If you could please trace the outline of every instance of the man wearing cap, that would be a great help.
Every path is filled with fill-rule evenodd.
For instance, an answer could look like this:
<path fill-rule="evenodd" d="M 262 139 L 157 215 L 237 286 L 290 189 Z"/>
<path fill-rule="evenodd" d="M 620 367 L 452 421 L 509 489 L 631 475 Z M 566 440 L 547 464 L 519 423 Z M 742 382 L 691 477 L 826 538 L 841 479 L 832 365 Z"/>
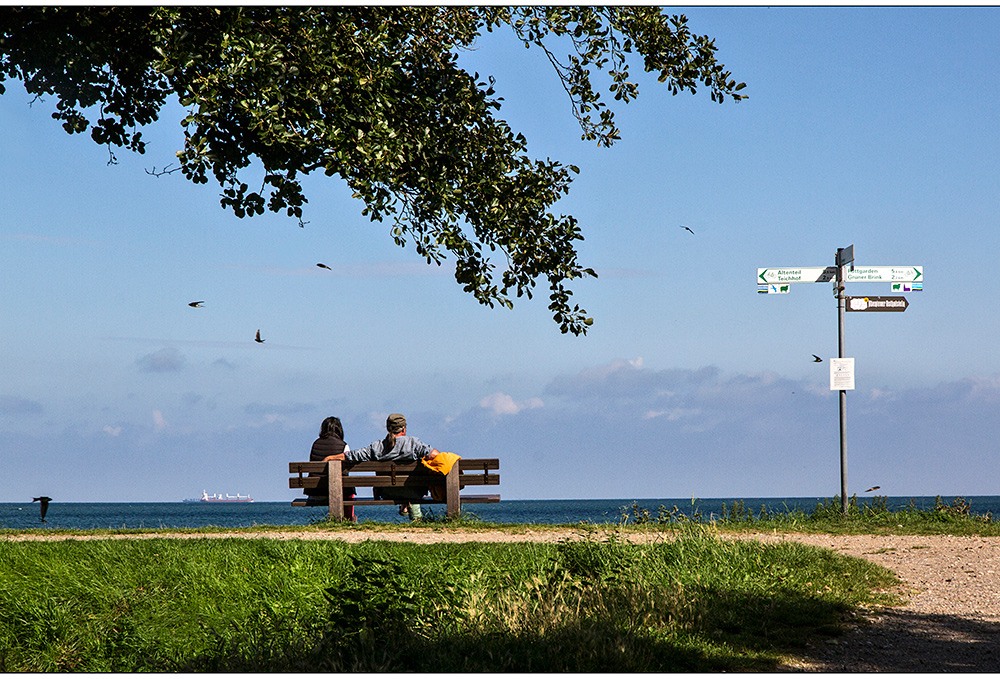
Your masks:
<path fill-rule="evenodd" d="M 406 435 L 406 420 L 402 414 L 394 413 L 389 415 L 386 422 L 387 436 L 382 441 L 375 441 L 363 448 L 345 452 L 344 459 L 350 462 L 373 461 L 396 461 L 406 463 L 434 459 L 440 452 L 415 437 Z M 400 500 L 400 513 L 408 512 L 411 522 L 420 520 L 422 512 L 419 504 L 411 503 L 410 500 L 419 500 L 427 490 L 420 488 L 377 488 L 373 490 L 376 495 L 386 499 Z"/>

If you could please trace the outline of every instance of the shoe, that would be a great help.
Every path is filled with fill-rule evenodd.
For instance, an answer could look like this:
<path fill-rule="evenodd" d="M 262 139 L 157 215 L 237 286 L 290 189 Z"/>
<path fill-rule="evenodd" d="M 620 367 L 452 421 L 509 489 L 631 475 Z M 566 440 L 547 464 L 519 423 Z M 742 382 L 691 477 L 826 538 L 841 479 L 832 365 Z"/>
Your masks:
<path fill-rule="evenodd" d="M 401 516 L 407 516 L 409 512 L 409 503 L 403 503 L 399 505 L 398 514 Z"/>
<path fill-rule="evenodd" d="M 422 513 L 421 508 L 419 504 L 411 504 L 409 510 L 409 517 L 412 522 L 416 522 L 422 520 Z"/>

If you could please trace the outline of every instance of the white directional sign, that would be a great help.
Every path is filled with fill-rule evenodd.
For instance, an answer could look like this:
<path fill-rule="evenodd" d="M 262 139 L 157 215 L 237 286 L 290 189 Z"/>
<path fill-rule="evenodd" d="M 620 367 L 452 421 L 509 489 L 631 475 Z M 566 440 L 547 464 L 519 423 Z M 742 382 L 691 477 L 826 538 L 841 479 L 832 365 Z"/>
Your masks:
<path fill-rule="evenodd" d="M 766 268 L 757 268 L 758 284 L 811 283 L 832 281 L 836 279 L 837 267 L 830 267 Z M 856 266 L 853 268 L 847 267 L 845 274 L 845 282 L 923 282 L 923 266 L 884 266 L 866 267 Z"/>
<path fill-rule="evenodd" d="M 770 268 L 760 268 L 758 270 L 758 284 L 804 283 L 825 282 L 835 280 L 837 268 L 831 266 L 829 267 Z"/>
<path fill-rule="evenodd" d="M 850 282 L 914 282 L 923 280 L 923 266 L 907 266 L 891 267 L 887 266 L 865 267 L 855 266 L 852 271 L 849 267 L 845 274 L 845 281 Z"/>

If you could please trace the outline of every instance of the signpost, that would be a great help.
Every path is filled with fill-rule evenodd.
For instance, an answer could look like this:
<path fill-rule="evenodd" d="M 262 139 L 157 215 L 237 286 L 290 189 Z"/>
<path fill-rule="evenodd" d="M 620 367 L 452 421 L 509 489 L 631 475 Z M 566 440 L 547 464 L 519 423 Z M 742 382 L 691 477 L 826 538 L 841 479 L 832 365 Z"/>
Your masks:
<path fill-rule="evenodd" d="M 849 297 L 845 295 L 846 282 L 888 282 L 892 284 L 892 291 L 921 290 L 923 285 L 923 266 L 882 266 L 862 267 L 854 265 L 854 244 L 845 248 L 838 248 L 834 266 L 814 267 L 757 268 L 758 292 L 771 294 L 787 291 L 790 283 L 834 282 L 834 293 L 838 301 L 838 357 L 830 362 L 830 389 L 839 391 L 840 419 L 841 508 L 846 517 L 848 510 L 846 443 L 846 391 L 855 389 L 854 358 L 845 357 L 845 311 L 883 311 L 904 312 L 909 305 L 905 297 Z"/>
<path fill-rule="evenodd" d="M 836 255 L 836 290 L 838 302 L 838 341 L 840 365 L 844 366 L 845 352 L 845 272 L 846 266 L 850 263 L 853 270 L 854 248 L 853 244 L 847 248 L 838 248 Z M 840 385 L 839 394 L 840 456 L 841 478 L 841 506 L 844 516 L 848 516 L 847 473 L 846 436 L 846 392 L 845 385 Z M 854 378 L 853 361 L 851 361 L 850 370 L 850 380 L 852 389 Z M 832 379 L 831 389 L 837 386 Z"/>

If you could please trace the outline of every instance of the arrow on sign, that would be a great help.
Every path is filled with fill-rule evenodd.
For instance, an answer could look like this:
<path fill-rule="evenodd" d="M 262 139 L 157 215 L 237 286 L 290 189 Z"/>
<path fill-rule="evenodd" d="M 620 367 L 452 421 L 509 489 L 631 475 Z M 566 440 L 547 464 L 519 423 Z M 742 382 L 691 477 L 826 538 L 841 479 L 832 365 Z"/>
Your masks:
<path fill-rule="evenodd" d="M 835 280 L 838 267 L 758 268 L 758 284 L 775 284 L 829 282 Z M 857 266 L 845 272 L 844 282 L 923 282 L 922 266 L 908 266 L 892 267 L 886 266 L 864 267 Z"/>
<path fill-rule="evenodd" d="M 804 283 L 825 282 L 835 280 L 837 267 L 800 267 L 798 268 L 769 268 L 758 269 L 758 275 L 759 283 L 765 284 Z"/>
<path fill-rule="evenodd" d="M 846 282 L 909 282 L 922 281 L 922 267 L 914 266 L 886 267 L 888 266 L 864 267 L 857 266 L 852 270 L 847 271 L 845 277 Z"/>

